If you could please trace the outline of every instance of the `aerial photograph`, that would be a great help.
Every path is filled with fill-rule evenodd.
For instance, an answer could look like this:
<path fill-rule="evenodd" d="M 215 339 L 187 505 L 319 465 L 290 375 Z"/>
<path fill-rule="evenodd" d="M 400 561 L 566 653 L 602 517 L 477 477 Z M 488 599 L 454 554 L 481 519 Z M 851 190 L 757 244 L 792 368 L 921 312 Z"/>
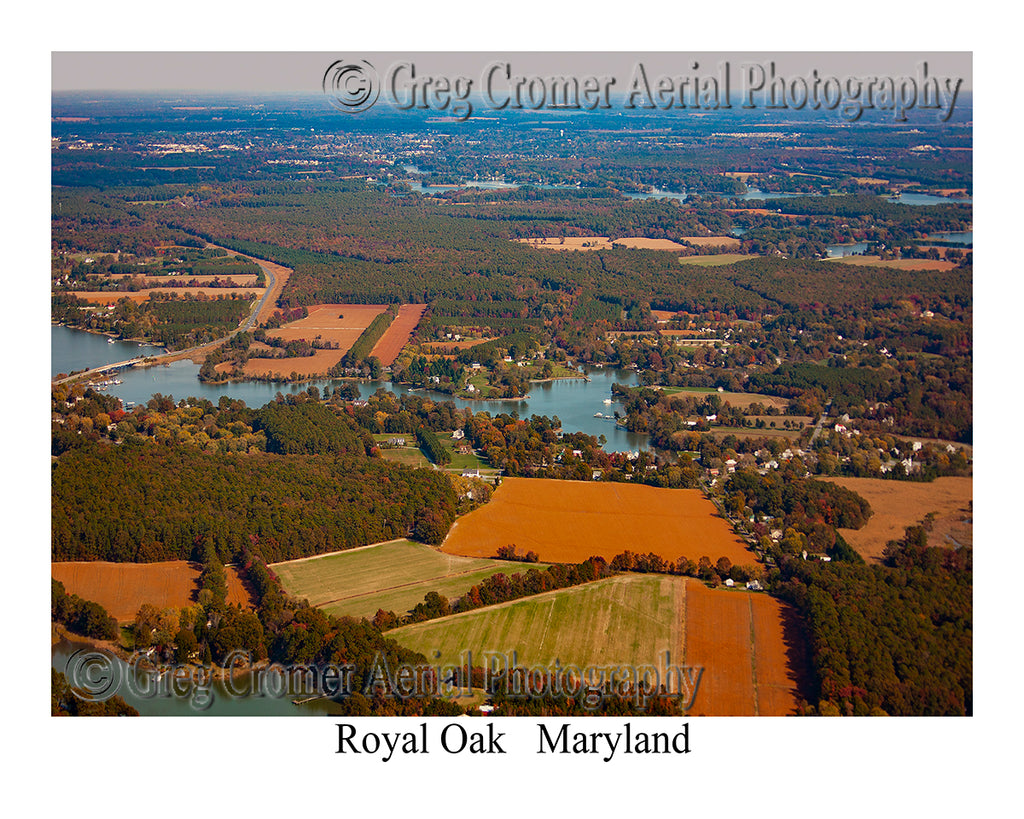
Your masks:
<path fill-rule="evenodd" d="M 658 754 L 688 717 L 965 716 L 973 715 L 974 214 L 972 54 L 968 53 L 495 53 L 470 51 L 246 54 L 205 53 L 53 52 L 50 107 L 50 398 L 51 715 L 330 717 L 487 717 L 563 717 L 585 732 L 588 717 L 667 717 L 665 733 L 626 736 L 623 748 Z M 201 79 L 233 62 L 254 87 L 210 90 Z M 574 750 L 574 733 L 541 732 L 540 753 Z M 98 85 L 104 75 L 154 75 L 148 89 Z M 369 750 L 341 729 L 337 752 Z"/>

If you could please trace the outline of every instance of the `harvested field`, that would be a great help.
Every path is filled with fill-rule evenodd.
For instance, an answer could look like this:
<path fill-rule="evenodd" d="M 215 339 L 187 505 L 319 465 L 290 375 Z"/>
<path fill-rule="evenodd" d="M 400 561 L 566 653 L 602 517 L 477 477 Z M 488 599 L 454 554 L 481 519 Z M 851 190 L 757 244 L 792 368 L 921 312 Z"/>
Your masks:
<path fill-rule="evenodd" d="M 316 350 L 313 356 L 274 359 L 266 358 L 250 358 L 246 363 L 243 370 L 245 376 L 251 377 L 255 376 L 287 378 L 293 372 L 301 376 L 311 376 L 324 375 L 340 360 L 344 353 L 338 350 Z"/>
<path fill-rule="evenodd" d="M 239 287 L 257 287 L 257 275 L 218 275 L 206 274 L 175 276 L 149 276 L 145 274 L 129 274 L 108 274 L 102 278 L 111 280 L 128 279 L 140 279 L 147 287 L 171 287 L 175 288 L 185 286 L 190 282 L 196 281 L 201 285 L 211 283 L 215 281 L 228 282 Z"/>
<path fill-rule="evenodd" d="M 152 293 L 156 292 L 166 295 L 171 295 L 179 297 L 202 295 L 215 298 L 219 295 L 228 297 L 234 294 L 240 294 L 247 295 L 254 299 L 263 293 L 261 288 L 241 287 L 183 287 L 177 288 L 159 287 L 129 292 L 93 291 L 71 291 L 71 295 L 89 302 L 103 305 L 115 303 L 123 298 L 127 298 L 136 303 L 148 301 Z"/>
<path fill-rule="evenodd" d="M 168 561 L 153 563 L 120 563 L 89 561 L 85 562 L 59 562 L 51 564 L 52 577 L 63 583 L 68 594 L 76 594 L 81 598 L 99 603 L 120 623 L 133 621 L 142 604 L 147 603 L 162 609 L 169 607 L 181 608 L 194 604 L 198 588 L 202 565 L 183 561 Z M 229 566 L 226 570 L 228 590 L 227 603 L 251 607 L 253 603 L 236 570 Z"/>
<path fill-rule="evenodd" d="M 791 606 L 765 594 L 709 588 L 689 577 L 686 581 L 685 664 L 705 668 L 691 713 L 695 715 L 730 716 L 778 716 L 794 714 L 805 689 L 806 663 L 799 621 Z"/>
<path fill-rule="evenodd" d="M 299 339 L 330 341 L 338 344 L 338 349 L 316 350 L 313 356 L 277 359 L 251 357 L 246 363 L 244 370 L 245 376 L 287 376 L 293 371 L 302 376 L 323 375 L 338 363 L 376 316 L 387 308 L 381 305 L 324 304 L 308 308 L 307 317 L 285 324 L 274 330 L 268 331 L 268 336 L 281 338 L 287 341 Z"/>
<path fill-rule="evenodd" d="M 504 655 L 511 665 L 513 652 L 518 666 L 552 668 L 555 664 L 591 667 L 652 665 L 662 672 L 667 651 L 673 663 L 704 668 L 690 714 L 722 716 L 794 714 L 800 699 L 805 698 L 806 664 L 802 631 L 793 608 L 764 594 L 710 589 L 694 579 L 657 575 L 628 574 L 389 631 L 387 636 L 443 665 L 461 663 L 471 651 L 474 665 L 486 665 L 489 653 Z"/>
<path fill-rule="evenodd" d="M 723 212 L 728 213 L 750 213 L 764 215 L 776 216 L 791 219 L 796 219 L 801 217 L 796 214 L 779 213 L 775 210 L 771 210 L 763 208 L 734 208 L 732 209 L 724 209 Z"/>
<path fill-rule="evenodd" d="M 681 241 L 697 247 L 719 247 L 738 248 L 741 243 L 739 238 L 732 236 L 692 236 L 690 237 L 681 237 Z"/>
<path fill-rule="evenodd" d="M 371 351 L 371 355 L 377 357 L 383 367 L 390 366 L 397 358 L 402 349 L 408 342 L 413 332 L 420 321 L 427 305 L 423 304 L 409 304 L 400 306 L 398 314 L 378 341 Z"/>
<path fill-rule="evenodd" d="M 376 316 L 384 312 L 386 307 L 382 305 L 342 304 L 322 304 L 309 307 L 307 317 L 286 323 L 279 328 L 269 331 L 268 336 L 281 338 L 285 340 L 306 339 L 312 341 L 318 337 L 324 341 L 337 342 L 342 353 L 346 352 L 365 330 Z"/>
<path fill-rule="evenodd" d="M 289 594 L 322 608 L 331 614 L 372 618 L 379 608 L 405 615 L 431 591 L 436 591 L 451 599 L 457 598 L 487 577 L 500 572 L 511 574 L 527 571 L 531 567 L 544 569 L 547 564 L 527 564 L 519 562 L 463 558 L 443 554 L 432 547 L 406 540 L 398 540 L 332 554 L 274 564 L 272 568 Z"/>
<path fill-rule="evenodd" d="M 898 259 L 882 260 L 878 255 L 855 255 L 826 259 L 822 261 L 837 262 L 861 266 L 885 267 L 904 270 L 935 270 L 946 271 L 956 268 L 956 263 L 943 260 L 911 259 Z"/>
<path fill-rule="evenodd" d="M 756 560 L 724 519 L 718 516 L 713 504 L 696 489 L 667 489 L 632 484 L 517 478 L 504 479 L 489 503 L 456 521 L 441 548 L 445 553 L 476 557 L 494 556 L 499 547 L 515 543 L 520 552 L 535 551 L 543 561 L 577 563 L 596 555 L 608 560 L 627 550 L 640 554 L 652 552 L 673 563 L 682 555 L 695 562 L 705 555 L 714 562 L 724 555 L 734 564 L 752 564 Z"/>
<path fill-rule="evenodd" d="M 619 246 L 634 249 L 644 249 L 673 251 L 684 250 L 685 246 L 671 240 L 665 239 L 654 239 L 642 237 L 623 237 L 613 241 L 611 246 Z"/>
<path fill-rule="evenodd" d="M 673 320 L 680 313 L 677 311 L 672 311 L 652 310 L 651 313 L 657 323 L 666 323 Z"/>
<path fill-rule="evenodd" d="M 506 655 L 511 665 L 513 651 L 519 666 L 552 668 L 557 659 L 562 666 L 663 665 L 666 650 L 675 664 L 682 653 L 682 625 L 686 586 L 683 578 L 660 575 L 622 575 L 389 631 L 386 635 L 402 645 L 424 653 L 438 664 L 457 663 L 470 651 L 475 665 L 484 665 L 488 651 Z"/>
<path fill-rule="evenodd" d="M 452 354 L 447 351 L 460 351 L 484 343 L 495 340 L 493 337 L 481 337 L 483 338 L 465 339 L 461 339 L 457 341 L 448 340 L 442 341 L 423 342 L 420 346 L 424 353 L 433 354 L 439 353 Z"/>
<path fill-rule="evenodd" d="M 534 238 L 515 240 L 536 248 L 556 250 L 581 250 L 586 251 L 607 250 L 617 246 L 633 249 L 645 249 L 675 251 L 685 250 L 685 246 L 671 240 L 640 237 L 624 237 L 611 240 L 606 236 L 591 236 L 587 237 L 568 237 Z"/>
<path fill-rule="evenodd" d="M 947 533 L 963 545 L 969 545 L 961 538 L 973 540 L 969 533 L 973 527 L 967 521 L 972 519 L 973 479 L 969 477 L 941 477 L 930 483 L 924 483 L 868 478 L 822 478 L 855 491 L 869 502 L 873 512 L 866 525 L 861 530 L 839 530 L 848 543 L 868 562 L 881 562 L 883 551 L 888 541 L 903 538 L 905 527 L 922 522 L 929 513 L 936 512 L 936 522 L 943 524 L 929 535 L 929 545 L 950 547 L 956 544 L 945 539 Z"/>
<path fill-rule="evenodd" d="M 518 239 L 517 241 L 539 249 L 559 250 L 564 251 L 574 250 L 579 251 L 606 250 L 612 248 L 607 236 L 589 236 L 587 237 L 562 237 Z"/>
<path fill-rule="evenodd" d="M 735 253 L 718 253 L 720 254 L 680 257 L 680 264 L 707 267 L 722 266 L 757 257 L 748 255 Z"/>

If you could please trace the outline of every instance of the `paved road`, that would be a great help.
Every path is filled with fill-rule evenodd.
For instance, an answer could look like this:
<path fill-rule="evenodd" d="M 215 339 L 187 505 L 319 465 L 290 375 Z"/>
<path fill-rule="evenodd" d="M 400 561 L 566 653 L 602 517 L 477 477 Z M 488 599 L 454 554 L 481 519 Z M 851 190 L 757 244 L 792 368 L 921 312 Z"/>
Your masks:
<path fill-rule="evenodd" d="M 241 325 L 226 336 L 215 341 L 185 349 L 154 356 L 135 358 L 94 368 L 60 379 L 53 380 L 52 385 L 60 384 L 110 373 L 124 368 L 141 364 L 147 366 L 163 364 L 211 351 L 220 346 L 240 332 L 251 330 L 259 314 L 272 294 L 277 280 L 271 269 L 258 259 L 225 249 L 230 253 L 249 259 L 259 265 L 267 278 L 267 286 L 264 293 L 248 317 Z M 207 245 L 211 247 L 218 247 L 214 245 Z"/>
<path fill-rule="evenodd" d="M 812 449 L 816 441 L 828 416 L 827 415 L 832 403 L 830 399 L 817 423 L 810 439 L 809 445 Z"/>

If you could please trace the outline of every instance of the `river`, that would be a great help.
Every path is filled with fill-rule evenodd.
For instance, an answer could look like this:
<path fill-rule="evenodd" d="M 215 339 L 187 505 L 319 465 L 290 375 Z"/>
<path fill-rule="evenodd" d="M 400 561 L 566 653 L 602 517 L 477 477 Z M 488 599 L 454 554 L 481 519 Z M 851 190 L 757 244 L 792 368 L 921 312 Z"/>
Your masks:
<path fill-rule="evenodd" d="M 521 184 L 502 180 L 465 180 L 455 184 L 425 185 L 421 182 L 406 182 L 413 191 L 426 195 L 438 194 L 453 190 L 472 187 L 499 190 L 513 190 L 519 188 Z M 744 194 L 713 193 L 712 195 L 725 199 L 735 199 L 739 201 L 766 201 L 790 198 L 822 196 L 826 194 L 811 192 L 773 192 L 765 191 L 751 186 Z M 934 194 L 914 193 L 903 193 L 898 197 L 884 196 L 888 201 L 913 206 L 925 206 L 947 204 L 972 203 L 972 197 L 946 197 Z M 630 192 L 622 194 L 627 198 L 637 200 L 660 199 L 675 199 L 681 201 L 688 199 L 688 193 L 662 190 L 655 187 L 646 192 Z M 578 189 L 579 185 L 545 184 L 533 185 L 542 189 Z M 426 176 L 426 172 L 413 165 L 402 165 L 407 173 Z"/>
<path fill-rule="evenodd" d="M 214 680 L 201 675 L 201 669 L 189 666 L 173 667 L 167 664 L 162 675 L 142 670 L 106 653 L 100 658 L 99 653 L 90 643 L 64 638 L 51 647 L 51 667 L 80 684 L 76 687 L 92 692 L 102 691 L 120 696 L 143 716 L 315 716 L 330 713 L 331 705 L 328 700 L 319 699 L 297 705 L 292 702 L 293 696 L 282 689 L 280 676 L 266 671 L 259 675 L 240 675 L 230 681 Z M 301 690 L 295 698 L 304 699 Z M 101 687 L 109 682 L 111 690 Z"/>
<path fill-rule="evenodd" d="M 589 381 L 582 378 L 532 383 L 527 399 L 498 401 L 455 399 L 445 394 L 421 390 L 415 391 L 439 401 L 452 401 L 458 406 L 495 414 L 515 411 L 523 418 L 534 414 L 560 417 L 565 431 L 582 431 L 595 436 L 606 435 L 605 449 L 610 452 L 634 451 L 647 448 L 647 436 L 628 432 L 616 425 L 613 419 L 593 417 L 598 413 L 609 416 L 623 407 L 619 403 L 605 404 L 614 383 L 636 386 L 639 382 L 636 371 L 594 368 L 588 371 Z M 260 407 L 273 400 L 277 395 L 302 392 L 315 384 L 322 392 L 347 382 L 327 379 L 298 384 L 246 381 L 207 385 L 198 380 L 199 366 L 186 358 L 167 365 L 121 371 L 115 377 L 122 382 L 105 390 L 126 403 L 144 404 L 156 393 L 173 396 L 177 400 L 192 397 L 210 400 L 215 405 L 222 396 L 244 401 L 249 407 Z M 65 327 L 51 326 L 51 369 L 54 374 L 127 359 L 146 352 L 134 343 L 108 344 L 105 337 Z M 381 388 L 400 394 L 410 393 L 410 388 L 383 381 L 358 382 L 361 397 L 366 398 Z"/>
<path fill-rule="evenodd" d="M 55 325 L 51 325 L 51 376 L 98 367 L 107 364 L 124 361 L 141 356 L 161 355 L 165 352 L 165 348 L 152 345 L 114 340 L 112 344 L 107 336 Z"/>

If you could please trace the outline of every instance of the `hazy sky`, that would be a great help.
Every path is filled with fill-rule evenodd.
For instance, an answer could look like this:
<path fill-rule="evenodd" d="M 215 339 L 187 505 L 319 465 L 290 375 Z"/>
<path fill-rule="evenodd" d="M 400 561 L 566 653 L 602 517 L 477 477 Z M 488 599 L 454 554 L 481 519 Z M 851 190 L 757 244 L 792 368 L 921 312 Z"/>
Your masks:
<path fill-rule="evenodd" d="M 739 78 L 743 63 L 757 63 L 767 70 L 773 61 L 779 77 L 809 76 L 815 68 L 819 74 L 842 77 L 915 76 L 921 63 L 927 61 L 930 75 L 963 78 L 962 90 L 972 89 L 972 56 L 970 52 L 712 52 L 654 52 L 632 51 L 608 52 L 286 52 L 52 52 L 52 90 L 177 90 L 216 91 L 318 91 L 326 69 L 334 60 L 366 59 L 382 74 L 396 62 L 413 62 L 418 73 L 453 77 L 460 74 L 476 80 L 488 64 L 496 60 L 507 61 L 515 74 L 610 75 L 626 83 L 640 61 L 649 75 L 714 74 L 723 61 L 729 62 L 732 76 Z M 692 68 L 694 61 L 700 66 L 695 73 Z"/>

